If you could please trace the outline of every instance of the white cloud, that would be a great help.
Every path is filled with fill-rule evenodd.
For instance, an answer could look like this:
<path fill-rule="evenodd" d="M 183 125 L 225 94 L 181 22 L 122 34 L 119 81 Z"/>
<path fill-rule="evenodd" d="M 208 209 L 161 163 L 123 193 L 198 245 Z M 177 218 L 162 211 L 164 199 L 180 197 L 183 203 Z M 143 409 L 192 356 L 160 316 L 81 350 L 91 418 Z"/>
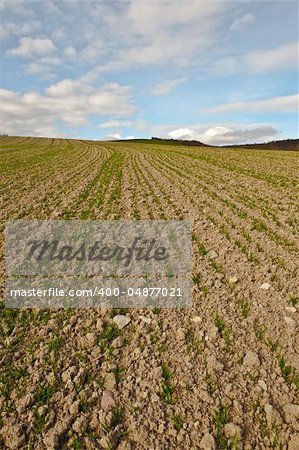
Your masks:
<path fill-rule="evenodd" d="M 172 131 L 168 133 L 168 137 L 171 139 L 190 140 L 198 140 L 200 135 L 194 130 L 187 128 L 181 128 Z"/>
<path fill-rule="evenodd" d="M 3 24 L 0 24 L 0 39 L 3 39 L 7 37 L 8 36 L 8 32 L 6 28 Z"/>
<path fill-rule="evenodd" d="M 55 51 L 55 47 L 53 43 L 50 39 L 46 38 L 38 38 L 34 39 L 29 37 L 22 37 L 19 41 L 19 46 L 13 49 L 8 50 L 7 53 L 12 56 L 28 57 L 39 56 L 43 56 L 51 54 Z"/>
<path fill-rule="evenodd" d="M 242 128 L 219 126 L 212 127 L 203 132 L 200 132 L 193 129 L 185 128 L 173 130 L 168 133 L 167 137 L 172 139 L 187 140 L 196 140 L 206 144 L 216 145 L 235 144 L 241 144 L 253 142 L 269 140 L 271 138 L 277 135 L 277 130 L 268 125 L 255 125 L 250 127 Z"/>
<path fill-rule="evenodd" d="M 76 49 L 73 46 L 69 46 L 65 48 L 64 51 L 65 56 L 66 56 L 70 58 L 74 57 L 78 54 L 77 53 Z"/>
<path fill-rule="evenodd" d="M 234 21 L 230 27 L 231 30 L 236 31 L 241 31 L 247 28 L 254 20 L 254 16 L 251 14 L 246 14 L 242 16 L 234 20 Z"/>
<path fill-rule="evenodd" d="M 0 24 L 0 39 L 5 38 L 11 35 L 16 35 L 18 36 L 35 32 L 35 31 L 41 27 L 41 22 L 36 20 L 30 20 L 23 23 L 19 23 L 9 22 Z"/>
<path fill-rule="evenodd" d="M 184 83 L 185 79 L 183 78 L 179 78 L 181 79 L 168 80 L 158 84 L 152 87 L 151 93 L 156 96 L 161 96 L 169 94 L 174 88 L 183 83 Z"/>
<path fill-rule="evenodd" d="M 104 136 L 104 138 L 102 139 L 107 140 L 118 140 L 122 139 L 120 134 L 119 133 L 115 133 L 110 135 Z"/>
<path fill-rule="evenodd" d="M 50 87 L 44 95 L 33 91 L 22 94 L 13 91 L 2 89 L 0 91 L 0 118 L 6 131 L 10 134 L 31 135 L 39 135 L 41 129 L 56 131 L 55 124 L 60 121 L 66 125 L 72 127 L 88 125 L 90 116 L 121 116 L 128 115 L 134 112 L 134 107 L 131 101 L 130 88 L 126 86 L 120 86 L 116 84 L 107 84 L 100 87 L 86 86 L 82 85 L 78 86 L 75 81 L 69 80 L 62 80 L 64 81 Z"/>
<path fill-rule="evenodd" d="M 52 57 L 46 57 L 35 60 L 35 61 L 25 65 L 25 71 L 30 74 L 38 74 L 45 73 L 50 74 L 52 70 L 54 67 L 62 65 L 62 61 L 58 58 Z"/>
<path fill-rule="evenodd" d="M 122 128 L 129 128 L 127 127 L 134 128 L 135 130 L 144 131 L 149 130 L 149 128 L 150 124 L 144 120 L 143 119 L 129 120 L 125 120 L 113 119 L 104 122 L 98 125 L 97 128 L 103 129 Z"/>
<path fill-rule="evenodd" d="M 131 1 L 128 10 L 128 17 L 134 30 L 142 35 L 151 36 L 166 29 L 187 26 L 189 27 L 193 25 L 200 27 L 212 17 L 220 13 L 227 6 L 219 2 L 203 2 L 193 1 L 186 4 L 183 2 L 173 4 L 173 0 L 165 0 L 161 1 L 143 2 L 139 1 Z"/>
<path fill-rule="evenodd" d="M 245 58 L 245 62 L 248 68 L 253 72 L 264 72 L 276 70 L 284 70 L 292 68 L 298 68 L 298 42 L 297 41 L 293 42 L 290 42 L 273 49 L 267 50 L 259 50 L 251 53 Z"/>
<path fill-rule="evenodd" d="M 98 128 L 104 128 L 102 129 L 109 128 L 114 128 L 129 127 L 133 125 L 134 125 L 134 121 L 128 120 L 120 121 L 122 120 L 110 120 L 104 122 L 99 125 L 98 124 Z"/>
<path fill-rule="evenodd" d="M 251 101 L 242 101 L 219 105 L 215 107 L 207 109 L 207 112 L 212 113 L 242 112 L 242 111 L 246 112 L 271 113 L 282 113 L 297 112 L 299 103 L 299 95 L 295 94 L 295 95 L 284 96 L 268 98 L 269 99 L 262 99 Z"/>
<path fill-rule="evenodd" d="M 202 63 L 201 57 L 213 47 L 218 37 L 218 25 L 224 13 L 229 7 L 228 2 L 201 2 L 193 1 L 186 3 L 182 2 L 173 4 L 170 0 L 163 1 L 145 2 L 131 1 L 120 6 L 120 1 L 117 8 L 105 10 L 105 19 L 101 27 L 102 34 L 99 34 L 99 25 L 95 29 L 92 19 L 89 23 L 89 33 L 83 36 L 88 36 L 88 43 L 80 53 L 81 58 L 89 62 L 93 60 L 97 61 L 97 66 L 92 68 L 86 76 L 95 78 L 100 74 L 129 68 L 154 65 L 188 67 Z M 103 13 L 100 17 L 96 16 L 98 21 L 102 19 Z M 102 5 L 97 7 L 102 10 Z"/>
<path fill-rule="evenodd" d="M 109 135 L 104 136 L 103 139 L 104 140 L 122 140 L 135 139 L 135 137 L 134 136 L 130 136 L 122 137 L 119 132 L 118 134 L 117 132 Z"/>

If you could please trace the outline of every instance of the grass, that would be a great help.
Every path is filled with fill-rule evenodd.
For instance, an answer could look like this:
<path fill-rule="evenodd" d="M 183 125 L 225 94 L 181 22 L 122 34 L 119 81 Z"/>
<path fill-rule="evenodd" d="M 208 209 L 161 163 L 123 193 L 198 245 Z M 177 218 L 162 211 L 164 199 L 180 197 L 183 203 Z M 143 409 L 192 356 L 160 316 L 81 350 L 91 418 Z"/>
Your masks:
<path fill-rule="evenodd" d="M 207 373 L 204 378 L 207 384 L 208 390 L 208 392 L 212 395 L 215 393 L 218 388 L 217 381 L 217 379 L 213 376 L 211 374 Z"/>
<path fill-rule="evenodd" d="M 121 423 L 122 415 L 122 411 L 120 406 L 119 403 L 115 403 L 117 404 L 113 407 L 112 412 L 111 427 L 114 428 Z"/>
<path fill-rule="evenodd" d="M 294 384 L 297 390 L 299 390 L 299 375 L 297 371 L 292 366 L 287 364 L 285 359 L 284 356 L 280 356 L 278 361 L 282 376 L 285 380 L 290 385 Z"/>
<path fill-rule="evenodd" d="M 162 384 L 162 398 L 165 402 L 166 403 L 171 405 L 175 403 L 174 392 L 175 394 L 175 389 L 173 385 L 171 383 L 172 373 L 168 366 L 164 364 L 163 363 L 161 367 L 162 369 L 162 379 L 163 377 Z"/>
<path fill-rule="evenodd" d="M 200 286 L 201 280 L 201 279 L 200 275 L 197 274 L 192 277 L 193 283 L 197 285 L 198 286 Z"/>
<path fill-rule="evenodd" d="M 0 372 L 0 394 L 6 399 L 8 399 L 11 393 L 15 388 L 19 380 L 20 380 L 28 375 L 26 368 L 17 368 L 13 366 L 9 365 L 6 369 L 4 372 L 4 370 Z"/>
<path fill-rule="evenodd" d="M 38 411 L 34 411 L 34 426 L 33 424 L 34 429 L 37 434 L 41 434 L 42 433 L 47 420 L 46 419 L 46 413 L 42 414 L 39 414 Z"/>
<path fill-rule="evenodd" d="M 214 323 L 218 330 L 221 336 L 224 340 L 226 345 L 226 350 L 229 351 L 231 346 L 231 330 L 225 323 L 221 317 L 217 314 L 216 314 L 214 319 Z"/>
<path fill-rule="evenodd" d="M 268 338 L 266 342 L 268 346 L 273 353 L 277 352 L 277 351 L 279 347 L 279 340 L 277 340 L 273 341 L 272 339 Z"/>
<path fill-rule="evenodd" d="M 185 332 L 185 337 L 188 345 L 191 350 L 198 354 L 199 353 L 203 352 L 201 351 L 203 350 L 201 341 L 195 336 L 194 332 L 191 328 L 187 328 Z"/>
<path fill-rule="evenodd" d="M 74 437 L 72 440 L 70 447 L 71 448 L 75 450 L 78 450 L 82 448 L 83 446 L 83 440 L 78 437 Z"/>
<path fill-rule="evenodd" d="M 242 317 L 245 318 L 247 318 L 249 314 L 250 310 L 250 306 L 248 302 L 245 298 L 244 299 L 243 297 L 236 300 L 236 303 L 240 309 Z"/>
<path fill-rule="evenodd" d="M 109 324 L 100 334 L 98 338 L 98 341 L 101 348 L 105 353 L 112 353 L 111 342 L 119 336 L 119 331 L 116 325 L 112 324 Z"/>
<path fill-rule="evenodd" d="M 299 298 L 295 296 L 291 295 L 289 298 L 289 303 L 292 305 L 290 306 L 297 307 L 299 304 Z"/>
<path fill-rule="evenodd" d="M 178 414 L 174 414 L 172 417 L 172 421 L 174 429 L 178 432 L 182 429 L 184 424 L 183 421 L 182 417 Z"/>
<path fill-rule="evenodd" d="M 267 330 L 266 326 L 264 324 L 260 325 L 257 324 L 257 321 L 255 321 L 254 324 L 255 333 L 257 338 L 260 342 L 264 342 L 266 330 Z"/>
<path fill-rule="evenodd" d="M 230 420 L 227 406 L 221 403 L 219 406 L 219 408 L 214 410 L 214 420 L 216 431 L 216 439 L 218 446 L 222 449 L 228 449 L 228 443 L 223 431 L 224 427 Z"/>
<path fill-rule="evenodd" d="M 115 375 L 115 379 L 117 384 L 121 381 L 122 375 L 125 371 L 125 368 L 123 367 L 117 366 L 115 370 L 113 371 Z"/>
<path fill-rule="evenodd" d="M 55 356 L 57 356 L 58 349 L 62 346 L 63 340 L 61 337 L 57 336 L 56 337 L 56 338 L 49 343 L 49 349 L 54 352 Z"/>
<path fill-rule="evenodd" d="M 55 393 L 57 391 L 58 387 L 56 383 L 51 384 L 39 385 L 37 389 L 37 402 L 43 404 L 45 404 L 49 402 L 49 401 Z"/>

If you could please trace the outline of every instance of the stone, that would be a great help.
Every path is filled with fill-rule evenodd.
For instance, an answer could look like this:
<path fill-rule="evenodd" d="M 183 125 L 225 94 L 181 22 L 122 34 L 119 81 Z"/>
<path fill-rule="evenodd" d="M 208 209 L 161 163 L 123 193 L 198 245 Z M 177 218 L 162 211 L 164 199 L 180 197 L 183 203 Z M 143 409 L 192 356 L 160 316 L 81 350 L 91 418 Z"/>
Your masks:
<path fill-rule="evenodd" d="M 74 380 L 73 380 L 75 384 L 83 384 L 87 376 L 88 372 L 86 368 L 81 367 L 74 378 Z"/>
<path fill-rule="evenodd" d="M 77 367 L 75 366 L 71 366 L 62 373 L 61 378 L 64 383 L 66 383 L 70 381 L 72 381 L 73 378 L 77 372 Z"/>
<path fill-rule="evenodd" d="M 293 318 L 286 316 L 284 316 L 284 320 L 287 325 L 292 327 L 296 326 L 296 322 Z"/>
<path fill-rule="evenodd" d="M 150 324 L 151 323 L 151 319 L 145 316 L 141 316 L 143 315 L 139 316 L 139 317 L 141 320 L 142 321 L 146 323 L 146 324 Z"/>
<path fill-rule="evenodd" d="M 107 411 L 111 409 L 115 406 L 115 400 L 113 392 L 109 390 L 105 390 L 102 395 L 101 404 L 102 409 L 105 411 Z"/>
<path fill-rule="evenodd" d="M 207 368 L 208 372 L 214 372 L 212 371 L 220 372 L 222 371 L 224 366 L 223 365 L 221 362 L 217 361 L 216 357 L 213 354 L 206 359 L 207 364 Z"/>
<path fill-rule="evenodd" d="M 287 306 L 289 307 L 285 307 L 285 310 L 292 313 L 296 313 L 297 311 L 297 309 L 296 308 L 292 306 Z"/>
<path fill-rule="evenodd" d="M 299 423 L 299 405 L 297 404 L 287 404 L 283 406 L 283 410 L 286 422 L 289 423 Z"/>
<path fill-rule="evenodd" d="M 299 448 L 299 433 L 296 433 L 291 436 L 288 443 L 288 450 L 298 450 Z"/>
<path fill-rule="evenodd" d="M 17 450 L 25 447 L 26 436 L 24 426 L 20 425 L 21 424 L 16 424 L 12 421 L 8 421 L 5 425 L 1 430 L 1 436 L 3 437 L 4 443 L 4 447 L 2 448 L 5 448 L 13 450 Z M 5 446 L 6 443 L 6 448 Z"/>
<path fill-rule="evenodd" d="M 218 329 L 214 324 L 210 324 L 212 325 L 209 325 L 207 330 L 207 334 L 210 339 L 216 339 L 216 338 L 218 335 Z"/>
<path fill-rule="evenodd" d="M 59 327 L 59 321 L 56 319 L 50 319 L 47 323 L 47 327 L 48 331 L 54 331 L 58 329 Z"/>
<path fill-rule="evenodd" d="M 245 355 L 244 359 L 243 360 L 243 365 L 248 368 L 252 368 L 260 366 L 260 361 L 258 356 L 257 353 L 250 351 L 248 351 Z"/>
<path fill-rule="evenodd" d="M 205 450 L 214 450 L 216 449 L 216 445 L 214 437 L 209 433 L 205 433 L 201 440 L 199 444 L 200 449 Z"/>
<path fill-rule="evenodd" d="M 269 428 L 271 428 L 276 425 L 283 423 L 279 414 L 270 403 L 266 403 L 264 407 L 265 412 L 266 416 L 267 423 Z"/>
<path fill-rule="evenodd" d="M 113 321 L 117 326 L 120 329 L 122 329 L 130 323 L 131 321 L 130 317 L 129 317 L 125 315 L 117 315 L 113 317 Z"/>
<path fill-rule="evenodd" d="M 191 322 L 197 323 L 201 323 L 202 322 L 202 318 L 200 316 L 196 316 L 191 319 L 193 321 Z"/>
<path fill-rule="evenodd" d="M 227 423 L 224 427 L 224 432 L 225 436 L 229 439 L 237 439 L 239 440 L 241 436 L 241 431 L 240 427 L 232 423 Z"/>
<path fill-rule="evenodd" d="M 59 443 L 60 439 L 62 439 L 68 430 L 68 429 L 70 425 L 70 419 L 59 422 L 57 422 L 54 427 L 49 430 L 48 431 L 44 437 L 43 441 L 47 449 L 47 450 L 60 448 L 59 447 Z"/>
<path fill-rule="evenodd" d="M 69 408 L 69 411 L 72 416 L 74 416 L 78 415 L 80 407 L 80 400 L 75 400 L 77 401 L 73 402 Z"/>
<path fill-rule="evenodd" d="M 52 450 L 57 449 L 59 444 L 59 438 L 58 434 L 52 433 L 47 433 L 44 438 L 43 441 L 47 449 Z"/>
<path fill-rule="evenodd" d="M 238 282 L 238 278 L 235 276 L 229 278 L 229 283 L 232 284 L 236 284 Z"/>
<path fill-rule="evenodd" d="M 89 423 L 90 427 L 92 430 L 96 430 L 98 428 L 99 424 L 99 420 L 98 416 L 96 412 L 93 412 L 91 419 Z"/>
<path fill-rule="evenodd" d="M 117 385 L 114 373 L 110 372 L 105 375 L 105 388 L 106 386 L 107 390 L 112 391 L 115 389 L 116 389 L 116 385 Z"/>
<path fill-rule="evenodd" d="M 260 289 L 267 290 L 269 290 L 271 287 L 272 286 L 268 283 L 267 282 L 263 283 L 261 286 L 260 284 Z"/>
<path fill-rule="evenodd" d="M 102 437 L 99 442 L 99 444 L 100 444 L 102 448 L 107 449 L 111 448 L 110 444 L 106 437 Z"/>
<path fill-rule="evenodd" d="M 20 399 L 17 403 L 16 408 L 19 414 L 23 412 L 29 407 L 33 404 L 35 398 L 33 394 L 31 392 L 24 397 Z"/>
<path fill-rule="evenodd" d="M 96 323 L 96 327 L 97 331 L 101 332 L 103 329 L 103 323 L 101 319 L 98 319 Z"/>
<path fill-rule="evenodd" d="M 97 339 L 97 335 L 94 333 L 87 333 L 85 337 L 85 343 L 88 348 L 90 348 L 96 345 Z"/>
<path fill-rule="evenodd" d="M 77 418 L 72 427 L 75 432 L 79 434 L 82 434 L 85 430 L 87 427 L 87 419 L 84 417 L 81 417 Z"/>
<path fill-rule="evenodd" d="M 213 250 L 211 250 L 207 252 L 206 256 L 210 259 L 214 259 L 218 257 L 218 253 L 215 251 Z"/>
<path fill-rule="evenodd" d="M 124 337 L 122 336 L 118 336 L 117 338 L 113 340 L 111 344 L 112 348 L 116 348 L 115 349 L 123 347 L 124 343 Z"/>
<path fill-rule="evenodd" d="M 258 381 L 258 385 L 260 386 L 263 391 L 267 391 L 267 386 L 264 380 L 260 379 Z"/>

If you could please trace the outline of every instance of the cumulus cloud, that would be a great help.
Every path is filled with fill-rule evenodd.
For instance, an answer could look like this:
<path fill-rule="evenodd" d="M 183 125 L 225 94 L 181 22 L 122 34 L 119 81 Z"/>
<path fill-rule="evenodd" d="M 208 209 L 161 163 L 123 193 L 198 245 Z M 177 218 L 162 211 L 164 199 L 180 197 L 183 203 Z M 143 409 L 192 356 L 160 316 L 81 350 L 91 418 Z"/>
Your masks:
<path fill-rule="evenodd" d="M 233 23 L 231 24 L 230 29 L 233 31 L 241 31 L 247 28 L 254 20 L 254 16 L 251 14 L 246 14 L 242 16 L 235 19 Z"/>
<path fill-rule="evenodd" d="M 270 126 L 254 126 L 242 129 L 235 129 L 218 126 L 207 130 L 202 136 L 202 140 L 207 143 L 214 144 L 214 145 L 246 143 L 255 142 L 266 139 L 271 138 L 277 135 L 277 130 Z"/>
<path fill-rule="evenodd" d="M 213 46 L 217 39 L 217 25 L 224 13 L 228 9 L 227 2 L 200 2 L 192 1 L 187 4 L 180 2 L 173 6 L 173 2 L 169 0 L 149 2 L 130 1 L 121 5 L 121 1 L 115 9 L 105 10 L 105 19 L 101 25 L 101 29 L 105 36 L 99 37 L 99 24 L 95 30 L 92 18 L 89 24 L 91 29 L 87 35 L 88 43 L 80 52 L 80 56 L 85 60 L 93 60 L 100 61 L 97 66 L 92 68 L 89 75 L 96 78 L 99 74 L 150 65 L 189 67 L 198 64 L 200 56 Z M 103 10 L 100 16 L 96 16 L 98 23 L 103 18 Z M 102 10 L 102 2 L 98 9 Z"/>
<path fill-rule="evenodd" d="M 110 119 L 112 120 L 105 121 L 97 126 L 101 129 L 130 128 L 128 127 L 136 129 L 134 130 L 145 131 L 149 131 L 150 124 L 144 120 L 142 119 L 128 120 Z"/>
<path fill-rule="evenodd" d="M 265 50 L 261 50 L 255 51 L 251 53 L 245 58 L 245 62 L 248 68 L 253 72 L 264 72 L 276 70 L 283 70 L 293 68 L 298 68 L 298 41 L 293 41 L 295 42 L 290 42 L 273 49 Z"/>
<path fill-rule="evenodd" d="M 126 86 L 121 86 L 115 83 L 103 85 L 100 87 L 86 86 L 77 84 L 76 80 L 65 80 L 48 88 L 44 95 L 34 91 L 21 94 L 10 90 L 0 89 L 0 118 L 3 124 L 4 129 L 10 134 L 31 135 L 39 135 L 42 126 L 44 130 L 57 130 L 54 123 L 62 122 L 67 126 L 73 127 L 85 125 L 88 125 L 90 116 L 119 116 L 128 115 L 135 111 L 131 100 L 130 87 Z"/>
<path fill-rule="evenodd" d="M 181 79 L 168 80 L 158 84 L 152 87 L 151 93 L 156 96 L 160 96 L 167 95 L 174 89 L 179 85 L 181 85 L 186 80 L 183 78 L 179 78 Z"/>
<path fill-rule="evenodd" d="M 115 133 L 110 135 L 104 136 L 104 138 L 102 139 L 107 140 L 118 140 L 122 139 L 120 134 L 119 133 Z"/>
<path fill-rule="evenodd" d="M 184 128 L 173 130 L 168 133 L 167 137 L 172 139 L 187 140 L 196 140 L 208 144 L 214 145 L 237 144 L 241 144 L 260 141 L 261 140 L 266 140 L 277 135 L 277 130 L 271 126 L 267 125 L 260 125 L 244 128 L 231 128 L 224 126 L 215 126 L 210 128 L 203 132 L 200 132 L 193 129 Z"/>
<path fill-rule="evenodd" d="M 171 139 L 188 140 L 199 140 L 200 134 L 194 130 L 187 128 L 181 128 L 169 132 L 167 136 Z"/>
<path fill-rule="evenodd" d="M 26 73 L 33 74 L 38 74 L 45 73 L 50 74 L 53 68 L 54 67 L 62 65 L 62 61 L 58 58 L 52 57 L 43 57 L 45 58 L 40 58 L 30 63 L 25 65 L 25 69 Z"/>
<path fill-rule="evenodd" d="M 76 49 L 72 46 L 69 46 L 64 49 L 64 55 L 70 58 L 74 57 L 78 54 L 77 53 Z"/>
<path fill-rule="evenodd" d="M 18 36 L 35 32 L 35 31 L 41 27 L 41 22 L 37 20 L 30 20 L 24 23 L 19 23 L 9 22 L 0 24 L 0 39 L 9 37 L 11 35 L 16 35 Z"/>
<path fill-rule="evenodd" d="M 173 0 L 164 0 L 161 2 L 157 1 L 151 2 L 146 2 L 132 1 L 130 2 L 127 14 L 133 28 L 142 35 L 151 36 L 156 33 L 172 28 L 173 29 L 182 26 L 202 25 L 210 19 L 224 10 L 227 6 L 217 2 L 188 2 L 187 6 L 183 2 L 173 5 Z"/>
<path fill-rule="evenodd" d="M 40 38 L 22 37 L 19 41 L 18 47 L 8 50 L 6 54 L 13 56 L 27 57 L 42 56 L 51 54 L 55 51 L 55 47 L 53 43 L 50 39 L 46 38 Z"/>
<path fill-rule="evenodd" d="M 123 137 L 119 134 L 121 133 L 112 133 L 112 134 L 104 136 L 103 139 L 104 140 L 122 140 L 135 139 L 134 136 L 131 136 Z"/>
<path fill-rule="evenodd" d="M 294 95 L 274 97 L 266 99 L 262 99 L 251 101 L 243 101 L 230 103 L 226 104 L 222 104 L 212 108 L 208 108 L 207 112 L 214 113 L 245 112 L 272 113 L 290 113 L 298 111 L 299 99 L 299 94 Z"/>

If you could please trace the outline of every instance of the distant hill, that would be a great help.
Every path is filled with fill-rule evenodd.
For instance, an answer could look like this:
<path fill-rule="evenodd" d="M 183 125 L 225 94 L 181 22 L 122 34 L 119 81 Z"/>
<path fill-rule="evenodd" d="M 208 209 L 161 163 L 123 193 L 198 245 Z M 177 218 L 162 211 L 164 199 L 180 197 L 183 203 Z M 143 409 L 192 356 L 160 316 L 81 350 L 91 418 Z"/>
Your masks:
<path fill-rule="evenodd" d="M 155 137 L 152 137 L 150 142 L 153 143 L 153 142 L 160 143 L 158 142 L 177 144 L 189 146 L 211 147 L 232 148 L 244 148 L 259 149 L 278 150 L 295 151 L 299 151 L 299 139 L 290 139 L 277 141 L 273 141 L 265 143 L 248 144 L 236 145 L 228 145 L 216 146 L 205 144 L 199 141 L 193 140 L 185 140 L 163 139 Z"/>
<path fill-rule="evenodd" d="M 286 139 L 288 140 L 273 141 L 265 143 L 255 144 L 232 145 L 228 146 L 222 146 L 225 147 L 230 147 L 228 148 L 236 147 L 241 148 L 239 147 L 245 148 L 275 150 L 295 151 L 299 151 L 299 139 Z"/>

